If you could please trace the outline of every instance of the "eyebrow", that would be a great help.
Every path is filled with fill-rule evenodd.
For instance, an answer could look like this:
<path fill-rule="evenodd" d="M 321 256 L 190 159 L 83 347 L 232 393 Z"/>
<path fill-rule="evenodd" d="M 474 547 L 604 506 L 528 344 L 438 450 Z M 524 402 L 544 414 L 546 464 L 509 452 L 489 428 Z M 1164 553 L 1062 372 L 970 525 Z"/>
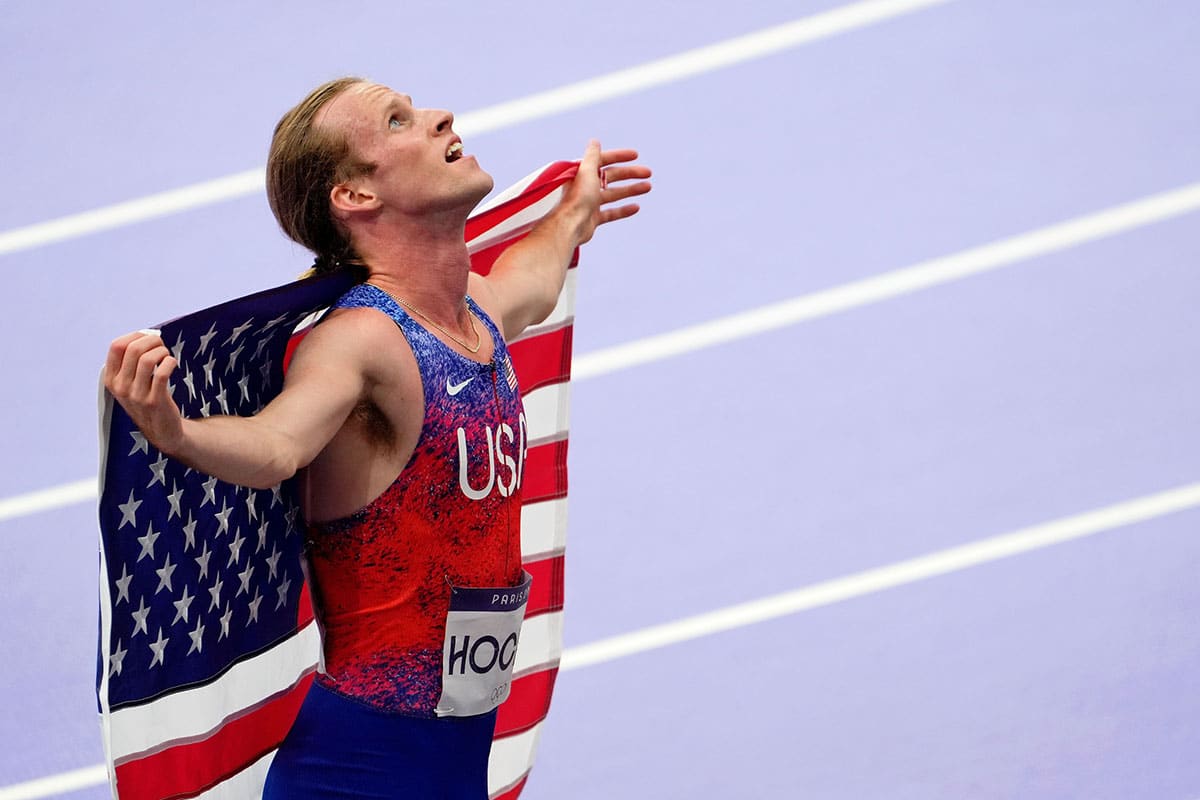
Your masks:
<path fill-rule="evenodd" d="M 406 102 L 407 108 L 410 111 L 413 107 L 412 99 L 409 95 L 405 94 L 394 93 L 385 107 L 385 113 L 390 114 L 397 108 L 403 108 Z"/>

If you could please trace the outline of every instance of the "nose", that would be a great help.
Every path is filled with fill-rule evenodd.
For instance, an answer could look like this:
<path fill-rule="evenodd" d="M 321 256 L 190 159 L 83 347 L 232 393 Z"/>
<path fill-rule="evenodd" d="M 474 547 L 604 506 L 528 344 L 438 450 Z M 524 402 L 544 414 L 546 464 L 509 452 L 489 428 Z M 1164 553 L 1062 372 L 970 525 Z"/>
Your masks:
<path fill-rule="evenodd" d="M 454 116 L 449 110 L 434 110 L 435 129 L 438 134 L 443 134 L 449 132 L 453 126 Z"/>

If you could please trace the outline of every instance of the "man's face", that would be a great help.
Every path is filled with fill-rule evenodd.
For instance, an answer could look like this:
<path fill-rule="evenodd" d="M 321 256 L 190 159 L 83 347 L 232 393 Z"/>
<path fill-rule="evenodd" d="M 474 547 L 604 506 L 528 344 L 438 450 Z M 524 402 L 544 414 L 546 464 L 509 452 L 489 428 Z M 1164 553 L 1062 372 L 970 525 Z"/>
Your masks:
<path fill-rule="evenodd" d="M 492 190 L 493 179 L 480 168 L 474 157 L 463 155 L 461 143 L 452 129 L 453 115 L 445 110 L 414 108 L 411 98 L 380 85 L 363 83 L 352 86 L 327 104 L 315 122 L 319 125 L 339 128 L 345 132 L 351 149 L 357 158 L 377 165 L 373 174 L 354 179 L 380 199 L 383 209 L 410 215 L 423 215 L 434 212 L 457 209 L 468 212 Z"/>

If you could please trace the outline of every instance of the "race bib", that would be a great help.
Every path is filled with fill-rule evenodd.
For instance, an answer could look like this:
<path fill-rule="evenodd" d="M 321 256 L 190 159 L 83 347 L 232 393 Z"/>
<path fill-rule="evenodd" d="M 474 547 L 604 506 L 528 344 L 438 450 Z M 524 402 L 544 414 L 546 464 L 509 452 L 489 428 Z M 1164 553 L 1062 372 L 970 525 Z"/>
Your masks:
<path fill-rule="evenodd" d="M 508 697 L 522 622 L 532 579 L 528 572 L 523 572 L 522 583 L 515 587 L 495 588 L 452 587 L 443 652 L 442 692 L 434 712 L 439 716 L 473 716 L 491 711 Z"/>

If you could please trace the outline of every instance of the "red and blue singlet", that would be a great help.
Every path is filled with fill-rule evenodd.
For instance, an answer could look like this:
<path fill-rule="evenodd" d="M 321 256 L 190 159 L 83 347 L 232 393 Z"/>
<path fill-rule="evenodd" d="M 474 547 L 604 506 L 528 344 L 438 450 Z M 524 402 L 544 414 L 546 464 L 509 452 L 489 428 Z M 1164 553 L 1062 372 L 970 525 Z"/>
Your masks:
<path fill-rule="evenodd" d="M 459 587 L 517 587 L 523 583 L 520 543 L 521 486 L 529 435 L 509 354 L 497 327 L 469 297 L 466 301 L 492 337 L 495 352 L 490 363 L 475 362 L 454 351 L 409 316 L 389 295 L 369 284 L 359 284 L 339 300 L 335 308 L 372 307 L 390 316 L 403 332 L 415 356 L 423 385 L 425 408 L 423 427 L 411 458 L 394 482 L 373 502 L 341 520 L 308 525 L 307 561 L 317 614 L 323 633 L 324 663 L 292 729 L 272 762 L 264 795 L 267 800 L 336 797 L 371 798 L 397 797 L 486 798 L 486 771 L 496 712 L 439 718 L 435 713 L 443 687 L 443 647 L 453 654 L 446 627 L 452 592 Z M 471 666 L 513 658 L 514 649 L 471 649 Z"/>

